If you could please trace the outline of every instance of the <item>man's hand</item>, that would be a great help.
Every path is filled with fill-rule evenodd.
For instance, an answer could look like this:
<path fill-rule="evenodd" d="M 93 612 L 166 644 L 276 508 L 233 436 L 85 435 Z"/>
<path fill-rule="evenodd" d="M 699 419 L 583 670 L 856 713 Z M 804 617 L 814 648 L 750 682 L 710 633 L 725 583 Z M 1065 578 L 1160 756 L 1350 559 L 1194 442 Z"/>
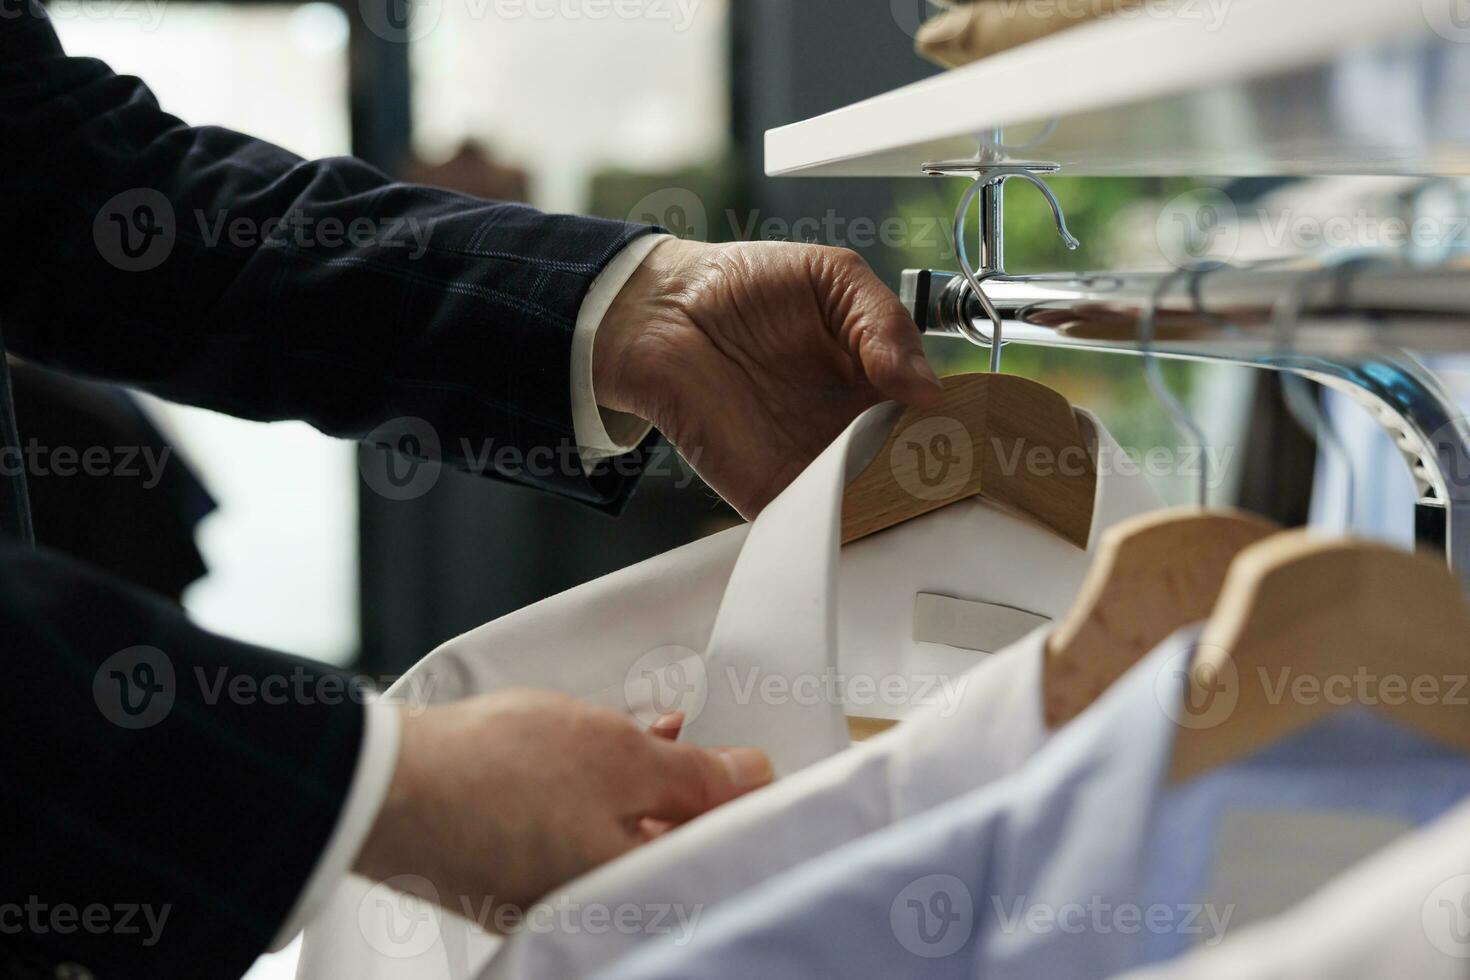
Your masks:
<path fill-rule="evenodd" d="M 657 245 L 619 294 L 597 332 L 593 366 L 594 386 L 599 404 L 649 419 L 677 446 L 708 484 L 745 516 L 754 516 L 789 484 L 863 409 L 889 398 L 923 407 L 940 397 L 939 383 L 924 356 L 917 327 L 899 301 L 854 252 L 821 246 L 776 242 L 717 245 L 670 240 Z"/>
<path fill-rule="evenodd" d="M 763 754 L 751 749 L 708 750 L 672 742 L 682 718 L 660 719 L 651 733 L 641 730 L 632 720 L 567 696 L 540 691 L 511 690 L 404 715 L 399 760 L 383 806 L 356 865 L 357 872 L 379 881 L 406 875 L 426 879 L 435 890 L 429 897 L 452 909 L 511 906 L 521 913 L 550 891 L 659 833 L 770 781 L 771 767 Z"/>

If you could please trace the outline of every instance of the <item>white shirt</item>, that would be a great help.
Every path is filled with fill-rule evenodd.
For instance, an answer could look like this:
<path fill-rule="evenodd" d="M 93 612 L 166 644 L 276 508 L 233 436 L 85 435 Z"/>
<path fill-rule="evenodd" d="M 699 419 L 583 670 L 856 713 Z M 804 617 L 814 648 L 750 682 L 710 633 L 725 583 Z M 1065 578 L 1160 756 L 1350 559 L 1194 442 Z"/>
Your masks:
<path fill-rule="evenodd" d="M 333 886 L 351 870 L 380 809 L 397 762 L 399 717 L 397 708 L 372 701 L 365 706 L 364 732 L 352 782 L 336 825 L 312 873 L 269 949 L 273 952 L 282 949 L 301 931 L 325 902 Z M 603 408 L 596 403 L 592 371 L 593 349 L 598 328 L 619 292 L 653 249 L 671 235 L 642 235 L 623 248 L 594 280 L 580 308 L 573 334 L 571 371 L 572 420 L 583 467 L 588 469 L 599 460 L 631 451 L 646 437 L 652 425 L 636 416 Z"/>
<path fill-rule="evenodd" d="M 957 785 L 1015 765 L 1038 744 L 1040 644 L 974 672 L 988 655 L 1067 610 L 1086 572 L 1090 555 L 1037 525 L 977 498 L 956 503 L 840 548 L 841 495 L 846 482 L 882 445 L 903 407 L 888 402 L 864 413 L 751 524 L 712 535 L 510 614 L 444 644 L 412 669 L 396 688 L 437 703 L 516 686 L 556 689 L 646 722 L 677 706 L 688 718 L 681 737 L 700 745 L 748 744 L 768 752 L 778 774 L 793 774 L 770 788 L 703 818 L 553 896 L 552 916 L 624 908 L 610 897 L 678 889 L 682 906 L 768 866 L 716 848 L 697 863 L 709 872 L 695 879 L 679 848 L 795 800 L 821 811 L 817 819 L 764 821 L 766 834 L 781 834 L 779 865 L 841 833 L 858 834 Z M 408 900 L 391 888 L 348 875 L 307 933 L 299 978 L 351 975 L 362 980 L 469 978 L 493 954 L 499 941 L 460 916 Z M 515 971 L 516 962 L 566 958 L 595 966 L 626 925 L 589 922 L 586 935 L 534 920 L 503 948 L 512 974 L 572 976 L 581 968 Z M 1093 535 L 1118 520 L 1161 505 L 1146 479 L 1135 473 L 1099 473 Z M 848 747 L 844 714 L 917 719 L 912 735 L 907 726 L 826 766 L 809 766 Z M 978 742 L 963 762 L 924 766 L 966 741 L 931 733 L 918 720 L 928 713 L 971 728 Z M 1101 458 L 1111 459 L 1117 446 L 1100 426 L 1088 422 Z M 961 685 L 973 672 L 993 680 L 970 691 Z M 991 737 L 995 723 L 1016 731 Z M 864 759 L 885 772 L 863 772 Z"/>
<path fill-rule="evenodd" d="M 637 928 L 591 932 L 574 919 L 567 925 L 557 922 L 512 936 L 477 980 L 528 980 L 543 977 L 589 977 L 643 945 L 680 945 L 720 905 L 790 868 L 1013 773 L 1048 740 L 1042 705 L 1042 673 L 1048 624 L 979 664 L 924 714 L 711 812 L 658 840 L 581 878 L 547 899 L 548 905 L 587 909 L 630 907 L 638 909 Z"/>
<path fill-rule="evenodd" d="M 1231 933 L 1218 946 L 1197 948 L 1170 962 L 1124 974 L 1116 980 L 1294 980 L 1298 978 L 1334 978 L 1338 980 L 1378 980 L 1385 977 L 1408 977 L 1417 980 L 1463 980 L 1470 957 L 1470 801 L 1450 810 L 1424 829 L 1402 838 L 1331 880 L 1315 894 L 1280 915 Z"/>

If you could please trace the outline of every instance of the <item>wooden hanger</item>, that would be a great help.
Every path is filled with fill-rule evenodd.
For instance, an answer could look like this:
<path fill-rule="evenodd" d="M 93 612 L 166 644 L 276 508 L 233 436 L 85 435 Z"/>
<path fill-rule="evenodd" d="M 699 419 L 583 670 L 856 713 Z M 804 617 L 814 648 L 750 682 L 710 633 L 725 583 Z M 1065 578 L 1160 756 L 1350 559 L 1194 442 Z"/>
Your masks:
<path fill-rule="evenodd" d="M 1043 707 L 1047 727 L 1058 728 L 1080 713 L 1129 668 L 1178 629 L 1208 619 L 1224 584 L 1233 559 L 1245 548 L 1281 530 L 1277 523 L 1237 510 L 1188 507 L 1145 513 L 1110 527 L 1101 535 L 1096 555 L 1074 605 L 1049 637 L 1043 669 Z"/>
<path fill-rule="evenodd" d="M 841 543 L 847 544 L 958 501 L 980 496 L 1027 515 L 1079 548 L 1086 548 L 1091 531 L 1096 489 L 1096 467 L 1073 408 L 1061 394 L 1043 385 L 1017 376 L 988 372 L 946 377 L 942 401 L 930 409 L 909 409 L 901 416 L 876 456 L 844 490 Z M 891 719 L 848 716 L 849 735 L 861 742 L 894 725 Z"/>
<path fill-rule="evenodd" d="M 1279 531 L 1279 526 L 1244 512 L 1207 507 L 1208 481 L 1202 458 L 1196 507 L 1174 509 L 1138 516 L 1108 529 L 1073 607 L 1048 640 L 1043 670 L 1043 715 L 1049 727 L 1056 728 L 1075 717 L 1138 660 L 1180 628 L 1201 621 L 1211 613 L 1235 557 L 1248 546 Z M 1203 444 L 1203 432 L 1165 385 L 1152 349 L 1162 326 L 1161 300 L 1180 276 L 1201 274 L 1211 267 L 1185 268 L 1164 278 L 1142 310 L 1107 314 L 1137 335 L 1149 387 L 1181 432 Z"/>
<path fill-rule="evenodd" d="M 1237 557 L 1193 659 L 1184 694 L 1191 715 L 1177 731 L 1169 777 L 1177 783 L 1256 752 L 1352 703 L 1376 710 L 1461 753 L 1470 755 L 1470 712 L 1461 680 L 1470 670 L 1470 613 L 1460 585 L 1442 561 L 1369 542 L 1318 537 L 1307 531 L 1287 531 L 1250 546 Z M 1432 696 L 1413 694 L 1416 682 Z"/>
<path fill-rule="evenodd" d="M 843 499 L 842 542 L 849 543 L 955 502 L 977 495 L 1027 515 L 1078 547 L 1086 548 L 1091 532 L 1097 473 L 1073 408 L 1061 394 L 1039 383 L 1018 376 L 987 372 L 945 378 L 943 399 L 932 408 L 906 410 L 872 462 L 846 488 Z"/>

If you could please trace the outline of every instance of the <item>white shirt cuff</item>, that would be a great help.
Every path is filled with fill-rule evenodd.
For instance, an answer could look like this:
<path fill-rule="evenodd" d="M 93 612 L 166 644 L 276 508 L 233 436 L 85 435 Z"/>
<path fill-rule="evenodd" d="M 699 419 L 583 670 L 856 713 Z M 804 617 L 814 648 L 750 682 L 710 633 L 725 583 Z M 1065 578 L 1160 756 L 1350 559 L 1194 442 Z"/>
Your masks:
<path fill-rule="evenodd" d="M 574 434 L 585 472 L 602 459 L 622 454 L 637 447 L 652 428 L 651 424 L 635 415 L 606 409 L 597 404 L 592 377 L 593 352 L 597 331 L 616 297 L 653 248 L 672 235 L 647 234 L 635 239 L 620 251 L 593 282 L 580 308 L 574 330 L 571 360 L 571 391 Z"/>
<path fill-rule="evenodd" d="M 398 707 L 372 699 L 365 704 L 364 729 L 353 779 L 336 825 L 312 873 L 286 920 L 269 947 L 270 952 L 280 952 L 310 922 L 326 903 L 334 888 L 351 870 L 379 813 L 397 763 L 401 720 Z"/>

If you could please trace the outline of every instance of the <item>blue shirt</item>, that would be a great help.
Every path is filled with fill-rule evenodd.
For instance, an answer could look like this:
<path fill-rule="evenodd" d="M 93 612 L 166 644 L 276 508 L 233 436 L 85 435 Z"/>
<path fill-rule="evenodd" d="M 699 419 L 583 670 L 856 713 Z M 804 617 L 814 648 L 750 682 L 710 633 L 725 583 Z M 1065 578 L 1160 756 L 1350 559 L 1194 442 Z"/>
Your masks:
<path fill-rule="evenodd" d="M 645 947 L 609 968 L 604 980 L 700 980 L 822 976 L 925 977 L 1099 977 L 1175 956 L 1193 944 L 1219 942 L 1225 931 L 1294 903 L 1329 877 L 1470 794 L 1470 761 L 1384 718 L 1347 709 L 1243 761 L 1215 769 L 1182 785 L 1170 786 L 1166 775 L 1179 708 L 1179 673 L 1191 654 L 1194 634 L 1185 631 L 1151 653 L 1016 775 L 808 862 L 709 912 L 686 946 Z"/>

